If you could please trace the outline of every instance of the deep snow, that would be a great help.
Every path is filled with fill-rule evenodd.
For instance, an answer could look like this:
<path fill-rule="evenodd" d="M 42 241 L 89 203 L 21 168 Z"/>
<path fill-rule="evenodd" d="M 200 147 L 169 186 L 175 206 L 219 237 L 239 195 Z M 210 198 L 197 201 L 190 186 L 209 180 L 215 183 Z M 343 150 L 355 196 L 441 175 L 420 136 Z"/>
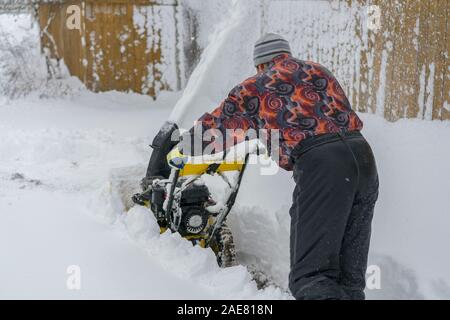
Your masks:
<path fill-rule="evenodd" d="M 134 208 L 124 215 L 122 202 L 117 194 L 121 185 L 130 179 L 135 188 L 143 174 L 150 150 L 148 144 L 159 124 L 163 122 L 170 110 L 166 105 L 173 105 L 177 96 L 173 94 L 154 103 L 147 97 L 120 93 L 94 94 L 86 92 L 74 100 L 22 100 L 0 105 L 0 131 L 2 135 L 0 146 L 1 169 L 0 208 L 2 222 L 0 226 L 0 253 L 2 263 L 0 267 L 1 298 L 171 298 L 179 299 L 196 298 L 276 298 L 288 297 L 278 289 L 270 288 L 260 292 L 244 267 L 239 266 L 225 270 L 217 267 L 213 253 L 193 246 L 176 235 L 165 234 L 160 237 L 155 221 L 146 209 Z M 70 291 L 66 289 L 66 268 L 70 265 L 80 265 L 82 277 L 82 291 Z"/>
<path fill-rule="evenodd" d="M 450 265 L 450 259 L 446 248 L 450 242 L 450 199 L 447 194 L 450 189 L 450 175 L 448 171 L 448 159 L 450 159 L 450 122 L 411 120 L 401 120 L 395 123 L 390 123 L 374 115 L 360 114 L 365 126 L 363 132 L 373 149 L 377 162 L 380 179 L 380 195 L 376 206 L 373 224 L 372 241 L 369 264 L 379 266 L 381 270 L 381 290 L 366 290 L 368 298 L 402 299 L 419 298 L 450 299 L 450 278 L 448 272 Z M 289 219 L 286 215 L 291 202 L 291 193 L 294 187 L 290 173 L 281 171 L 275 176 L 260 176 L 258 168 L 253 167 L 247 173 L 237 205 L 230 217 L 232 229 L 238 234 L 236 241 L 242 260 L 247 264 L 257 263 L 264 271 L 273 275 L 278 283 L 287 284 Z M 267 234 L 276 234 L 279 241 L 274 243 Z"/>
<path fill-rule="evenodd" d="M 166 119 L 179 94 L 167 94 L 155 104 L 150 98 L 131 94 L 114 93 L 98 94 L 85 92 L 72 99 L 23 99 L 0 105 L 0 181 L 0 261 L 0 297 L 61 298 L 279 298 L 287 297 L 273 287 L 259 292 L 243 266 L 221 271 L 216 265 L 212 253 L 192 246 L 175 235 L 158 235 L 149 212 L 136 208 L 124 215 L 125 206 L 120 193 L 137 187 L 137 179 L 143 175 L 150 151 L 147 145 L 159 126 Z M 368 298 L 450 298 L 448 284 L 450 280 L 447 271 L 450 264 L 446 248 L 450 240 L 448 215 L 450 180 L 446 171 L 450 148 L 450 122 L 407 120 L 391 123 L 372 115 L 362 115 L 365 125 L 364 133 L 373 146 L 380 172 L 381 191 L 375 214 L 370 264 L 380 264 L 382 275 L 382 290 L 368 290 Z M 240 262 L 246 265 L 256 265 L 282 288 L 286 287 L 288 264 L 289 205 L 293 186 L 291 174 L 280 170 L 275 176 L 260 176 L 258 166 L 252 165 L 246 175 L 230 221 L 235 237 Z M 79 265 L 82 269 L 82 291 L 68 291 L 65 286 L 67 265 Z"/>
<path fill-rule="evenodd" d="M 230 219 L 241 263 L 263 272 L 280 288 L 270 287 L 259 291 L 244 266 L 222 270 L 217 267 L 212 253 L 192 246 L 175 234 L 159 235 L 150 213 L 144 209 L 135 207 L 125 213 L 130 207 L 128 195 L 137 188 L 150 154 L 149 142 L 166 118 L 182 115 L 188 105 L 192 111 L 186 119 L 187 126 L 203 110 L 213 108 L 243 71 L 225 64 L 226 59 L 237 60 L 244 51 L 233 56 L 218 42 L 208 50 L 212 57 L 205 57 L 188 88 L 198 94 L 178 103 L 177 112 L 170 112 L 180 97 L 180 93 L 162 94 L 156 103 L 146 96 L 113 92 L 96 94 L 85 91 L 72 79 L 64 79 L 62 88 L 76 88 L 64 97 L 45 98 L 49 84 L 40 78 L 34 93 L 24 98 L 12 100 L 0 95 L 0 298 L 241 298 L 290 298 L 285 292 L 288 269 L 289 209 L 293 187 L 291 174 L 280 170 L 275 176 L 260 176 L 258 166 L 250 166 Z M 450 122 L 407 120 L 390 123 L 374 115 L 361 115 L 365 125 L 363 132 L 373 147 L 380 173 L 380 196 L 375 213 L 370 262 L 381 268 L 381 290 L 367 290 L 368 298 L 450 298 L 450 259 L 446 253 L 449 242 L 450 209 L 448 161 L 450 157 Z M 66 287 L 68 265 L 80 265 L 82 291 L 69 291 Z M 214 35 L 225 41 L 239 41 L 227 30 L 218 30 Z M 233 17 L 231 29 L 242 23 L 239 7 L 232 7 Z M 226 70 L 227 84 L 220 84 L 224 66 Z M 200 99 L 202 93 L 207 93 L 206 98 Z"/>

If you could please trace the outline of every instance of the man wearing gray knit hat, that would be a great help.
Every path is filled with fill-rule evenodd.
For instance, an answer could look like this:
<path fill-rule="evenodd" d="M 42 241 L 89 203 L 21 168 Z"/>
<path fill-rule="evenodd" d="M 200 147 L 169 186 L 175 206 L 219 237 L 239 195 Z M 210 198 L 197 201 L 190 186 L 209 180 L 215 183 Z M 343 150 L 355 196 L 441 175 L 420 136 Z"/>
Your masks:
<path fill-rule="evenodd" d="M 268 146 L 269 152 L 280 167 L 292 172 L 296 185 L 291 209 L 290 260 L 289 288 L 296 299 L 364 299 L 365 277 L 371 230 L 371 223 L 378 194 L 378 178 L 376 164 L 371 148 L 360 132 L 363 126 L 362 122 L 353 110 L 341 86 L 331 72 L 318 63 L 300 60 L 292 57 L 290 45 L 282 36 L 270 33 L 261 37 L 256 43 L 254 49 L 254 62 L 258 73 L 232 88 L 226 99 L 211 113 L 205 113 L 197 122 L 200 132 L 212 129 L 216 132 L 220 131 L 225 138 L 223 150 L 231 147 L 230 143 L 241 143 L 249 130 L 267 130 L 266 136 L 280 136 L 278 146 L 272 142 Z M 229 131 L 241 130 L 228 139 Z M 210 139 L 205 139 L 206 146 L 210 143 Z M 191 134 L 198 131 L 192 127 Z"/>
<path fill-rule="evenodd" d="M 253 57 L 255 66 L 261 65 L 269 62 L 278 55 L 285 53 L 291 55 L 291 51 L 290 47 L 289 42 L 279 35 L 272 33 L 267 33 L 257 40 L 254 47 L 254 53 Z"/>

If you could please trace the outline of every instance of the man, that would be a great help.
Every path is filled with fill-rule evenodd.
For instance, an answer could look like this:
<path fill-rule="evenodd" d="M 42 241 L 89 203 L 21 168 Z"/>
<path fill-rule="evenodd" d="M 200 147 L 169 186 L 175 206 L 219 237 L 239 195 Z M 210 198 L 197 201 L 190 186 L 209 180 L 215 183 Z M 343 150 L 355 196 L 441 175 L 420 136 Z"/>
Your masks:
<path fill-rule="evenodd" d="M 343 90 L 332 74 L 320 64 L 296 59 L 292 57 L 289 43 L 278 34 L 266 34 L 256 42 L 254 50 L 254 63 L 257 69 L 257 74 L 233 88 L 226 99 L 213 112 L 204 114 L 197 123 L 202 133 L 206 131 L 213 137 L 223 137 L 212 142 L 218 152 L 243 140 L 250 131 L 266 130 L 266 137 L 273 136 L 274 131 L 278 132 L 280 141 L 278 151 L 271 146 L 271 154 L 276 154 L 279 167 L 292 172 L 296 183 L 291 210 L 290 263 L 289 287 L 295 299 L 364 299 L 365 277 L 373 213 L 378 194 L 378 177 L 375 161 L 370 147 L 360 132 L 363 124 L 351 107 Z M 173 132 L 177 132 L 177 125 L 167 122 L 151 144 L 158 151 L 153 153 L 142 186 L 145 191 L 156 177 L 168 177 L 170 173 L 165 157 L 179 140 L 169 141 Z M 195 141 L 198 131 L 192 128 L 190 132 L 193 139 L 182 139 L 181 150 L 186 153 L 192 153 L 192 145 L 198 142 L 201 146 L 205 146 L 204 136 L 200 135 L 201 142 Z M 134 200 L 140 204 L 139 197 Z"/>
<path fill-rule="evenodd" d="M 365 278 L 373 212 L 378 193 L 378 179 L 375 161 L 370 147 L 360 132 L 363 126 L 361 121 L 352 109 L 344 92 L 335 77 L 325 68 L 317 63 L 299 60 L 292 57 L 289 43 L 278 34 L 266 34 L 256 42 L 254 50 L 254 63 L 257 69 L 257 74 L 236 86 L 216 110 L 201 117 L 199 121 L 204 130 L 217 130 L 224 134 L 229 129 L 240 129 L 244 132 L 253 129 L 280 130 L 279 167 L 293 172 L 296 185 L 291 209 L 290 262 L 289 288 L 296 299 L 364 299 Z"/>

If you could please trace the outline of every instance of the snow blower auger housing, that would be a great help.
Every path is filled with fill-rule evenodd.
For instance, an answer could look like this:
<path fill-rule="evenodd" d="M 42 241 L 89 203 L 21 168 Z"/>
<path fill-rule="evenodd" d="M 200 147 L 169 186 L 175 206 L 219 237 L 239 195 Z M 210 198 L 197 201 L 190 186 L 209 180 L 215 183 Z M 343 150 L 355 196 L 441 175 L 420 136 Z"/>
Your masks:
<path fill-rule="evenodd" d="M 235 251 L 231 231 L 226 224 L 226 219 L 235 202 L 248 160 L 249 152 L 245 152 L 239 157 L 236 153 L 230 157 L 225 157 L 221 154 L 197 157 L 183 155 L 173 141 L 173 134 L 178 129 L 175 124 L 166 123 L 154 140 L 152 146 L 154 150 L 152 154 L 146 176 L 141 183 L 143 192 L 133 196 L 133 202 L 149 207 L 154 214 L 158 222 L 162 233 L 169 229 L 173 232 L 179 232 L 181 236 L 195 244 L 205 248 L 209 247 L 216 253 L 218 264 L 222 267 L 235 266 Z M 200 178 L 204 175 L 219 175 L 227 183 L 228 191 L 226 199 L 219 206 L 212 197 L 206 184 Z M 225 173 L 235 172 L 233 182 Z"/>

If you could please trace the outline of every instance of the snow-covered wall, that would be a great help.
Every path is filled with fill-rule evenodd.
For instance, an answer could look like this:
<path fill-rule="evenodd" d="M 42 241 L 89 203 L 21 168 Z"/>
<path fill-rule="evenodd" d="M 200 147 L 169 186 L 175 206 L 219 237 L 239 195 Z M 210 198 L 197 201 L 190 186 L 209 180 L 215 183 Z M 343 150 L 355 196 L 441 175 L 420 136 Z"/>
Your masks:
<path fill-rule="evenodd" d="M 72 75 L 76 76 L 92 91 L 132 91 L 157 97 L 160 91 L 178 91 L 182 84 L 182 69 L 179 52 L 178 9 L 174 0 L 162 0 L 157 2 L 121 2 L 99 1 L 92 2 L 78 1 L 51 4 L 39 3 L 38 11 L 41 39 L 43 50 L 48 52 L 50 57 L 63 61 Z"/>
<path fill-rule="evenodd" d="M 301 59 L 318 61 L 335 73 L 346 91 L 355 109 L 362 112 L 376 113 L 392 121 L 402 118 L 437 119 L 450 119 L 450 79 L 449 46 L 447 26 L 450 2 L 410 0 L 375 1 L 361 0 L 296 0 L 225 1 L 211 0 L 207 1 L 187 0 L 181 3 L 191 14 L 186 16 L 189 20 L 186 38 L 192 40 L 185 45 L 195 44 L 195 53 L 200 53 L 204 48 L 210 56 L 209 46 L 218 46 L 214 30 L 226 28 L 233 20 L 231 7 L 241 5 L 241 14 L 246 16 L 225 45 L 234 54 L 221 62 L 236 71 L 240 68 L 242 72 L 234 72 L 234 77 L 229 73 L 221 75 L 225 89 L 231 89 L 230 82 L 238 83 L 248 75 L 253 39 L 265 32 L 276 32 L 282 34 L 290 41 L 294 54 Z M 187 62 L 188 75 L 193 66 L 200 59 L 191 57 Z M 225 95 L 225 91 L 214 100 L 215 104 Z"/>
<path fill-rule="evenodd" d="M 355 108 L 360 111 L 376 113 L 392 121 L 405 117 L 425 119 L 450 119 L 450 114 L 447 106 L 450 99 L 449 71 L 450 65 L 448 58 L 449 50 L 447 25 L 450 3 L 446 1 L 395 0 L 387 1 L 375 1 L 359 0 L 345 1 L 341 0 L 319 1 L 307 0 L 305 1 L 268 1 L 265 10 L 264 29 L 283 33 L 291 40 L 296 54 L 301 58 L 315 60 L 325 65 L 337 74 Z"/>
<path fill-rule="evenodd" d="M 188 86 L 187 94 L 193 95 L 193 85 L 186 82 L 194 72 L 193 83 L 199 80 L 194 70 L 201 59 L 218 59 L 204 56 L 212 54 L 211 45 L 222 58 L 220 64 L 228 66 L 226 70 L 213 69 L 208 65 L 209 80 L 221 81 L 221 91 L 206 93 L 204 99 L 210 104 L 206 109 L 212 109 L 234 85 L 253 73 L 251 58 L 253 41 L 264 32 L 277 32 L 283 34 L 291 43 L 295 55 L 301 59 L 314 60 L 324 65 L 336 74 L 348 95 L 354 108 L 361 112 L 376 113 L 392 121 L 402 118 L 437 119 L 450 119 L 450 72 L 448 31 L 449 1 L 394 0 L 390 1 L 348 0 L 207 0 L 160 0 L 156 3 L 144 2 L 114 3 L 73 1 L 81 6 L 82 20 L 81 30 L 66 30 L 65 19 L 68 3 L 50 6 L 44 1 L 33 0 L 43 4 L 40 24 L 43 46 L 65 62 L 71 74 L 77 76 L 93 90 L 106 90 L 135 91 L 156 97 L 160 91 L 181 89 Z M 226 41 L 218 49 L 219 33 L 228 33 Z M 189 107 L 197 117 L 200 106 Z"/>

